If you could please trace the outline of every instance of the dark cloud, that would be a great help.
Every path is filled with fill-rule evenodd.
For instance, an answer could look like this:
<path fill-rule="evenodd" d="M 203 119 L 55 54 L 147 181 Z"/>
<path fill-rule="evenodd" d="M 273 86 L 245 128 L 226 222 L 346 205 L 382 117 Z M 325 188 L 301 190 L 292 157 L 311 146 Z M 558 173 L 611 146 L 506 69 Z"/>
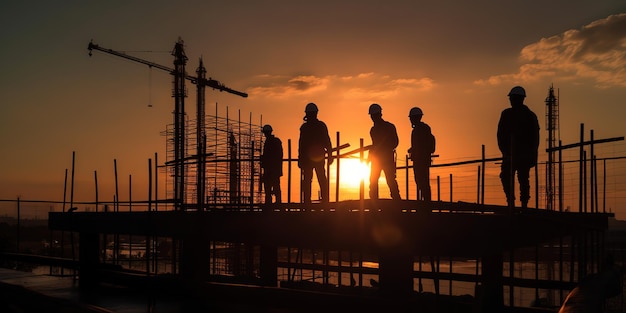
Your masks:
<path fill-rule="evenodd" d="M 601 54 L 608 53 L 613 50 L 621 50 L 625 49 L 624 44 L 624 40 L 626 37 L 626 13 L 609 16 L 608 18 L 594 22 L 584 27 L 579 31 L 574 33 L 571 40 L 579 40 L 581 44 L 580 49 L 577 54 L 583 58 L 587 53 Z"/>
<path fill-rule="evenodd" d="M 523 82 L 533 81 L 545 77 L 560 76 L 562 80 L 568 80 L 573 81 L 585 79 L 594 81 L 597 88 L 626 87 L 626 13 L 620 13 L 591 23 L 579 29 L 568 30 L 558 35 L 542 39 L 523 48 L 520 54 L 520 58 L 523 63 L 517 73 L 500 74 L 476 82 L 480 84 L 493 84 L 510 83 L 514 81 Z"/>

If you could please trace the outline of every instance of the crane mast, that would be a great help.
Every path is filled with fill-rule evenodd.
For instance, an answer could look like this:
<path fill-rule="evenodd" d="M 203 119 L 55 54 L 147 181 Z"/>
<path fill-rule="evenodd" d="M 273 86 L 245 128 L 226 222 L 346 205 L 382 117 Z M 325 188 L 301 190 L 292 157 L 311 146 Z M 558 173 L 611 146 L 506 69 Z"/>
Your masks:
<path fill-rule="evenodd" d="M 174 81 L 174 87 L 173 96 L 175 100 L 174 123 L 174 196 L 175 208 L 178 210 L 184 210 L 186 197 L 185 191 L 186 181 L 185 154 L 186 150 L 185 125 L 185 102 L 186 94 L 185 79 L 186 74 L 185 70 L 185 66 L 188 59 L 185 54 L 182 40 L 178 39 L 172 54 L 175 58 L 174 62 L 175 70 L 173 71 Z"/>
<path fill-rule="evenodd" d="M 202 210 L 204 201 L 205 179 L 206 146 L 204 97 L 205 87 L 208 87 L 243 97 L 248 97 L 246 93 L 231 89 L 225 86 L 218 81 L 207 77 L 201 58 L 196 78 L 186 74 L 185 67 L 187 60 L 184 50 L 183 41 L 179 38 L 171 54 L 175 57 L 173 69 L 169 67 L 113 50 L 104 48 L 92 42 L 88 44 L 89 56 L 91 56 L 93 50 L 99 51 L 120 57 L 146 65 L 152 68 L 156 68 L 167 72 L 174 76 L 173 81 L 173 96 L 175 101 L 174 116 L 174 159 L 165 163 L 174 167 L 174 202 L 176 210 L 182 210 L 186 208 L 186 159 L 185 100 L 187 93 L 184 81 L 188 80 L 197 85 L 197 132 L 196 136 L 197 160 L 197 186 L 196 186 L 198 210 Z"/>
<path fill-rule="evenodd" d="M 546 209 L 551 210 L 556 210 L 556 189 L 557 185 L 556 172 L 556 167 L 557 163 L 555 159 L 555 155 L 556 151 L 553 149 L 557 147 L 558 140 L 560 140 L 559 135 L 559 105 L 558 98 L 555 94 L 553 85 L 551 85 L 548 91 L 548 95 L 545 100 L 547 108 L 546 118 L 547 126 L 546 126 L 548 134 L 547 142 L 548 160 L 546 166 Z M 558 185 L 560 186 L 561 182 L 559 181 Z"/>

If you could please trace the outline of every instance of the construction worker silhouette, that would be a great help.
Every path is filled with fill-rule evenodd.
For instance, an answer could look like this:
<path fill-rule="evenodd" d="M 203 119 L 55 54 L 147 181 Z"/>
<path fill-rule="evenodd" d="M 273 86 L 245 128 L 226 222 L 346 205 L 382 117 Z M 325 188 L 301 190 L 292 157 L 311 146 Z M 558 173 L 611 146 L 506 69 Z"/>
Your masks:
<path fill-rule="evenodd" d="M 409 156 L 413 163 L 414 178 L 417 185 L 418 193 L 418 200 L 431 201 L 430 174 L 429 172 L 431 164 L 431 155 L 435 150 L 435 138 L 432 133 L 429 125 L 421 121 L 424 112 L 418 107 L 414 107 L 410 109 L 409 118 L 412 125 L 411 140 L 411 146 L 408 150 Z"/>
<path fill-rule="evenodd" d="M 382 170 L 384 172 L 387 184 L 390 190 L 392 199 L 396 200 L 400 200 L 399 188 L 396 179 L 396 175 L 395 150 L 399 142 L 396 127 L 391 123 L 382 119 L 382 107 L 375 103 L 369 106 L 369 114 L 373 122 L 373 126 L 370 130 L 370 135 L 372 140 L 372 144 L 368 156 L 368 162 L 371 162 L 369 193 L 370 199 L 378 199 L 378 181 Z"/>
<path fill-rule="evenodd" d="M 327 155 L 329 160 L 328 165 L 332 164 L 333 160 L 330 156 L 332 147 L 326 124 L 317 118 L 319 109 L 315 103 L 308 103 L 305 108 L 305 113 L 304 122 L 300 128 L 300 133 L 298 153 L 298 165 L 302 171 L 302 182 L 301 186 L 303 195 L 303 203 L 311 203 L 311 187 L 313 175 L 313 170 L 315 170 L 321 193 L 321 202 L 329 202 L 329 185 L 325 170 L 325 161 Z"/>
<path fill-rule="evenodd" d="M 511 207 L 515 207 L 515 198 L 514 177 L 516 172 L 520 187 L 520 197 L 522 208 L 526 208 L 530 197 L 530 186 L 529 179 L 530 169 L 537 164 L 539 141 L 539 124 L 536 114 L 529 109 L 524 103 L 526 95 L 525 89 L 520 86 L 514 86 L 508 94 L 509 100 L 511 107 L 502 111 L 498 126 L 497 137 L 498 145 L 503 157 L 500 176 L 502 184 L 507 200 L 507 204 Z"/>
<path fill-rule="evenodd" d="M 265 194 L 265 203 L 268 204 L 272 203 L 272 196 L 275 196 L 275 203 L 281 203 L 281 197 L 280 178 L 283 174 L 282 170 L 283 152 L 282 144 L 281 140 L 271 133 L 274 131 L 271 125 L 263 125 L 262 131 L 266 139 L 263 148 L 263 152 L 260 159 L 260 164 L 263 171 L 262 178 Z"/>

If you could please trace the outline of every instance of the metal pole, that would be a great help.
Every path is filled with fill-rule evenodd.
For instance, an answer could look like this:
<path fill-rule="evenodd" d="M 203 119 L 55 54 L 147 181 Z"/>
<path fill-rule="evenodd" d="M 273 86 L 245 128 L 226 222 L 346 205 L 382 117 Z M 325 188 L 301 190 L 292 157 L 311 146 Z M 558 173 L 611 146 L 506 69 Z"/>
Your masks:
<path fill-rule="evenodd" d="M 114 212 L 119 212 L 119 199 L 118 182 L 117 163 L 115 158 L 114 160 L 114 172 L 115 186 L 114 207 Z M 114 250 L 113 254 L 114 262 L 116 265 L 118 261 L 119 245 L 119 234 L 115 234 L 113 235 L 114 239 Z"/>
<path fill-rule="evenodd" d="M 158 161 L 157 157 L 158 157 L 157 153 L 155 151 L 154 158 L 154 206 L 154 212 L 158 211 Z"/>
<path fill-rule="evenodd" d="M 287 145 L 288 145 L 287 149 L 288 149 L 288 175 L 287 198 L 287 203 L 291 203 L 291 198 L 292 172 L 292 156 L 291 139 L 288 139 Z"/>
<path fill-rule="evenodd" d="M 407 165 L 406 168 L 405 180 L 406 184 L 405 183 L 406 199 L 408 200 L 410 199 L 409 194 L 409 172 L 411 167 L 409 165 L 409 156 L 407 155 L 405 155 L 405 164 Z"/>
<path fill-rule="evenodd" d="M 65 212 L 66 201 L 67 193 L 67 186 L 68 174 L 68 170 L 67 168 L 65 169 L 64 184 L 63 199 L 62 212 Z"/>
<path fill-rule="evenodd" d="M 339 193 L 340 187 L 339 189 L 340 179 L 340 157 L 339 159 L 340 151 L 339 147 L 340 145 L 340 134 L 338 130 L 336 133 L 336 145 L 338 148 L 336 152 L 336 193 L 335 198 L 336 198 L 335 202 L 339 202 Z"/>
<path fill-rule="evenodd" d="M 583 166 L 584 168 L 583 162 L 584 154 L 583 156 L 584 150 L 583 146 L 584 140 L 584 124 L 580 123 L 580 138 L 579 159 L 579 212 L 582 213 L 583 211 L 583 182 L 584 184 L 583 175 Z"/>
<path fill-rule="evenodd" d="M 595 170 L 594 166 L 595 162 L 594 160 L 595 156 L 594 151 L 594 132 L 593 128 L 590 132 L 590 152 L 589 159 L 590 157 L 589 171 L 590 169 L 589 178 L 589 184 L 590 206 L 590 212 L 592 213 L 597 212 L 597 208 L 594 206 L 595 202 L 594 185 Z"/>
<path fill-rule="evenodd" d="M 452 204 L 453 200 L 453 177 L 452 173 L 449 174 L 450 184 L 449 182 L 450 188 L 450 201 Z"/>
<path fill-rule="evenodd" d="M 129 212 L 132 212 L 132 174 L 129 174 L 129 208 Z"/>
<path fill-rule="evenodd" d="M 114 170 L 115 188 L 115 197 L 116 201 L 114 205 L 114 211 L 117 212 L 119 211 L 119 195 L 118 184 L 118 180 L 117 163 L 115 158 L 114 160 Z"/>
<path fill-rule="evenodd" d="M 360 144 L 359 159 L 361 163 L 364 161 L 364 152 L 363 147 L 364 149 L 364 139 L 362 138 L 360 138 Z M 360 180 L 359 189 L 359 198 L 362 202 L 364 199 L 364 179 L 362 179 Z"/>
<path fill-rule="evenodd" d="M 148 159 L 148 211 L 151 211 L 152 209 L 152 168 L 151 159 Z"/>
<path fill-rule="evenodd" d="M 95 189 L 95 212 L 98 212 L 99 201 L 98 192 L 98 186 L 97 171 L 94 171 L 94 175 Z"/>
<path fill-rule="evenodd" d="M 151 159 L 148 159 L 148 212 L 152 212 L 152 168 Z M 150 273 L 151 242 L 151 238 L 150 236 L 146 236 L 145 240 L 146 240 L 145 252 L 146 270 L 146 274 L 149 275 Z"/>
<path fill-rule="evenodd" d="M 437 176 L 437 201 L 441 201 L 440 192 L 441 188 L 440 187 L 440 176 Z"/>
<path fill-rule="evenodd" d="M 128 256 L 129 268 L 132 269 L 132 235 L 129 235 L 128 238 L 129 242 L 127 243 L 129 244 L 128 249 Z M 129 174 L 129 204 L 128 211 L 132 213 L 132 175 Z"/>
<path fill-rule="evenodd" d="M 482 170 L 481 181 L 480 186 L 481 184 L 481 199 L 480 203 L 483 204 L 485 203 L 485 180 L 486 164 L 485 145 L 482 145 L 481 151 L 482 156 L 481 161 Z"/>
<path fill-rule="evenodd" d="M 583 151 L 583 165 L 584 163 L 583 170 L 583 177 L 582 181 L 583 187 L 583 210 L 586 214 L 587 212 L 587 151 Z"/>
<path fill-rule="evenodd" d="M 559 162 L 558 160 L 559 168 L 559 212 L 563 212 L 563 194 L 564 190 L 563 181 L 563 174 L 562 153 L 562 148 L 561 150 L 562 145 L 562 141 L 560 139 L 559 141 L 559 145 L 558 156 Z"/>
<path fill-rule="evenodd" d="M 604 159 L 603 162 L 603 213 L 606 213 L 606 175 L 606 159 Z"/>
<path fill-rule="evenodd" d="M 72 165 L 71 178 L 70 199 L 70 207 L 69 211 L 71 212 L 75 209 L 73 208 L 74 188 L 75 166 L 75 151 L 73 151 L 72 156 Z M 76 261 L 75 260 L 74 235 L 73 230 L 70 234 L 71 245 L 72 261 Z M 73 278 L 76 278 L 76 270 L 74 269 L 72 273 Z M 74 213 L 69 213 L 72 214 Z M 71 219 L 70 222 L 71 224 Z"/>
<path fill-rule="evenodd" d="M 481 167 L 480 164 L 477 168 L 477 188 L 477 203 L 480 204 L 481 184 L 480 186 L 481 171 Z"/>

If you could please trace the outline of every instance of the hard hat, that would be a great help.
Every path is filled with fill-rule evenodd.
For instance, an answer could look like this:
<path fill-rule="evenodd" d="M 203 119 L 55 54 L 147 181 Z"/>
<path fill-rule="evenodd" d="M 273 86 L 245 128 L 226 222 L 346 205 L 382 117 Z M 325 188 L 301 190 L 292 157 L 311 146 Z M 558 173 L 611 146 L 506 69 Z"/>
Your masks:
<path fill-rule="evenodd" d="M 411 108 L 409 113 L 409 117 L 414 116 L 422 116 L 423 114 L 422 110 L 418 107 L 414 107 L 412 108 Z"/>
<path fill-rule="evenodd" d="M 523 87 L 519 86 L 516 86 L 512 88 L 508 94 L 508 96 L 517 95 L 525 97 L 526 95 L 525 90 Z"/>
<path fill-rule="evenodd" d="M 267 124 L 262 127 L 262 132 L 270 132 L 270 134 L 273 130 L 271 125 Z"/>
<path fill-rule="evenodd" d="M 375 103 L 373 104 L 371 104 L 369 108 L 369 113 L 370 115 L 375 114 L 382 114 L 382 109 L 380 105 Z"/>
<path fill-rule="evenodd" d="M 318 108 L 316 104 L 314 103 L 308 103 L 305 108 L 305 112 L 318 112 Z"/>

